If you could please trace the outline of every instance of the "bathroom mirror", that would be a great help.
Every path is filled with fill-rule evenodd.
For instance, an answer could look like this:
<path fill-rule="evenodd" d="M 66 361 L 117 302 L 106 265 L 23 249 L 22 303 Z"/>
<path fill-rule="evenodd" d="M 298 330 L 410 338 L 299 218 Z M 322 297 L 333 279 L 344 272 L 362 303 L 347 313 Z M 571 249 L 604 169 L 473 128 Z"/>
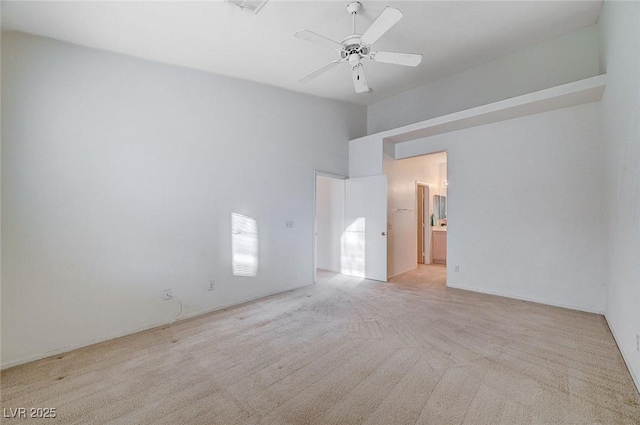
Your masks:
<path fill-rule="evenodd" d="M 439 220 L 446 219 L 446 196 L 434 195 L 434 201 L 433 208 L 434 220 Z"/>

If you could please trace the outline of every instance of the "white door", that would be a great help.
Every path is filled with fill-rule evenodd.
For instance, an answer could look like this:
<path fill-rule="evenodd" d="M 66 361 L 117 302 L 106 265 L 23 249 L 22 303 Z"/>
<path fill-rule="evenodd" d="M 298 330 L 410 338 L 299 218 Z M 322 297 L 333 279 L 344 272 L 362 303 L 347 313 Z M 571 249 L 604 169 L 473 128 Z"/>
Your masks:
<path fill-rule="evenodd" d="M 369 177 L 346 179 L 345 229 L 342 238 L 341 270 L 343 274 L 383 281 L 387 281 L 387 179 L 385 175 Z"/>

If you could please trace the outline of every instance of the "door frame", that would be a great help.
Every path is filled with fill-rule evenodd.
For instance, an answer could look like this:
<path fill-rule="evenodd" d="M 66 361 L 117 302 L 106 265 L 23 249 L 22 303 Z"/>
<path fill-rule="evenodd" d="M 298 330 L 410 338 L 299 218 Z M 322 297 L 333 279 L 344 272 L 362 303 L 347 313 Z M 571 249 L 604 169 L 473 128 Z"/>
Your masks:
<path fill-rule="evenodd" d="M 425 188 L 426 196 L 425 194 L 425 199 L 427 206 L 425 210 L 423 201 L 423 205 L 424 223 L 425 227 L 423 230 L 423 250 L 425 255 L 423 260 L 423 264 L 431 264 L 431 233 L 429 217 L 430 195 L 430 187 L 428 183 L 416 181 L 416 216 L 417 220 L 416 227 L 416 233 L 418 233 L 419 217 L 419 208 L 418 204 L 419 188 L 421 187 Z M 427 236 L 425 241 L 425 234 Z"/>
<path fill-rule="evenodd" d="M 317 284 L 317 177 L 319 176 L 337 179 L 340 180 L 347 180 L 349 176 L 318 170 L 314 170 L 313 181 L 313 215 L 312 238 L 312 283 Z"/>
<path fill-rule="evenodd" d="M 429 151 L 415 155 L 398 158 L 393 157 L 393 161 L 400 161 L 411 158 L 423 157 L 440 153 L 446 153 L 447 173 L 447 181 L 449 181 L 451 159 L 449 153 L 449 149 L 434 149 L 433 151 Z M 450 188 L 451 187 L 447 186 L 447 212 L 449 211 L 451 199 Z M 415 180 L 415 195 L 414 200 L 417 200 L 418 183 L 420 183 L 428 186 L 428 184 L 421 181 Z M 430 198 L 436 193 L 431 191 L 433 184 L 430 188 Z M 447 246 L 447 258 L 450 250 L 450 243 Z M 431 228 L 429 232 L 430 240 L 431 245 L 432 238 Z M 432 256 L 432 245 L 429 246 L 430 251 L 429 255 Z M 387 268 L 389 269 L 390 258 L 387 261 Z M 429 200 L 429 204 L 431 208 L 431 198 Z M 417 204 L 415 209 L 417 215 Z M 450 218 L 447 223 L 451 223 Z M 417 258 L 415 258 L 416 264 L 417 266 Z M 447 273 L 450 271 L 447 267 Z M 383 174 L 387 174 L 383 170 Z M 432 260 L 430 264 L 434 264 Z"/>

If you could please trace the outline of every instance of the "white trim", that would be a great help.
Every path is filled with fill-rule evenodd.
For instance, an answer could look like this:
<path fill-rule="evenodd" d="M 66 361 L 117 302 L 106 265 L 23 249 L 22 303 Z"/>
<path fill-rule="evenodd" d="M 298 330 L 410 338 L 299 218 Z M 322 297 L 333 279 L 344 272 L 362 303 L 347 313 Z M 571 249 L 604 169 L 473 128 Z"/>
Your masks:
<path fill-rule="evenodd" d="M 321 176 L 342 180 L 346 180 L 350 177 L 344 175 L 332 173 L 316 170 L 314 170 L 316 176 Z"/>
<path fill-rule="evenodd" d="M 82 342 L 51 350 L 44 353 L 29 356 L 2 364 L 0 366 L 0 370 L 7 369 L 16 366 L 34 361 L 43 359 L 82 348 L 149 330 L 170 325 L 170 320 L 137 327 L 127 331 L 114 334 L 101 338 L 97 338 Z M 264 298 L 302 288 L 312 284 L 305 284 L 300 286 L 295 286 L 290 288 L 267 293 L 253 297 L 250 297 L 241 301 L 231 303 L 209 309 L 194 312 L 183 317 L 175 323 L 181 322 L 195 317 L 202 316 L 229 308 L 236 307 Z"/>
<path fill-rule="evenodd" d="M 604 316 L 604 311 L 586 308 L 584 307 L 571 304 L 558 303 L 547 300 L 529 297 L 525 297 L 518 295 L 480 288 L 470 287 L 462 285 L 458 285 L 447 283 L 446 286 L 451 288 L 469 291 L 479 293 L 498 296 L 513 299 L 530 302 L 556 307 L 564 308 L 579 311 L 602 315 Z"/>
<path fill-rule="evenodd" d="M 400 275 L 408 273 L 412 271 L 418 270 L 416 269 L 419 267 L 414 267 L 414 268 L 403 271 L 390 276 L 389 275 L 387 279 L 391 279 Z"/>
<path fill-rule="evenodd" d="M 352 141 L 370 139 L 381 140 L 394 143 L 399 143 L 487 124 L 555 110 L 600 101 L 606 85 L 606 73 L 596 76 L 541 90 L 449 114 L 369 135 Z"/>

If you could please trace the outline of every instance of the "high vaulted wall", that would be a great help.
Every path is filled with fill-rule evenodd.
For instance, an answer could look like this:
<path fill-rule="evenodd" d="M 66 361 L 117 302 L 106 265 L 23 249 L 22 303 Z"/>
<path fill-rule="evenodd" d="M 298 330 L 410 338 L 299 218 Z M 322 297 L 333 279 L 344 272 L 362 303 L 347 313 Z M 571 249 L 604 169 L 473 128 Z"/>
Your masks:
<path fill-rule="evenodd" d="M 376 103 L 368 108 L 368 136 L 350 143 L 350 170 L 353 176 L 383 174 L 383 151 L 391 151 L 397 160 L 440 151 L 448 151 L 448 285 L 598 313 L 605 312 L 605 219 L 603 209 L 603 180 L 601 118 L 599 102 L 480 126 L 395 145 L 381 141 L 374 133 L 450 113 L 594 76 L 600 74 L 597 26 L 591 26 L 434 82 Z M 384 169 L 392 169 L 387 162 Z"/>
<path fill-rule="evenodd" d="M 178 311 L 178 304 L 160 299 L 165 288 L 184 304 L 184 317 L 313 283 L 312 256 L 315 170 L 347 175 L 349 139 L 366 134 L 366 108 L 317 98 L 253 83 L 145 61 L 19 33 L 9 33 L 2 36 L 2 366 L 6 367 L 87 344 L 170 322 Z M 231 213 L 237 213 L 257 219 L 259 242 L 259 266 L 256 278 L 232 276 Z M 208 291 L 208 280 L 216 279 L 216 290 Z M 286 220 L 294 220 L 293 228 L 285 228 Z"/>
<path fill-rule="evenodd" d="M 607 73 L 608 83 L 602 99 L 604 178 L 604 185 L 607 267 L 607 286 L 606 317 L 639 390 L 640 388 L 640 77 L 640 2 L 604 2 L 604 4 L 600 22 L 602 71 Z"/>
<path fill-rule="evenodd" d="M 607 84 L 601 102 L 483 126 L 397 145 L 393 150 L 397 159 L 446 149 L 449 155 L 449 259 L 448 282 L 453 286 L 604 313 L 636 384 L 640 388 L 640 236 L 640 45 L 640 4 L 636 2 L 605 1 L 599 21 L 596 25 L 381 101 L 368 107 L 368 130 L 369 134 L 603 73 L 607 73 Z M 350 168 L 363 175 L 375 175 L 382 167 L 382 141 L 369 138 L 353 142 L 351 147 Z"/>
<path fill-rule="evenodd" d="M 378 102 L 368 107 L 368 134 L 371 134 L 455 112 L 594 76 L 599 74 L 598 55 L 598 28 L 594 25 L 579 31 L 567 34 L 521 51 L 491 61 Z"/>

